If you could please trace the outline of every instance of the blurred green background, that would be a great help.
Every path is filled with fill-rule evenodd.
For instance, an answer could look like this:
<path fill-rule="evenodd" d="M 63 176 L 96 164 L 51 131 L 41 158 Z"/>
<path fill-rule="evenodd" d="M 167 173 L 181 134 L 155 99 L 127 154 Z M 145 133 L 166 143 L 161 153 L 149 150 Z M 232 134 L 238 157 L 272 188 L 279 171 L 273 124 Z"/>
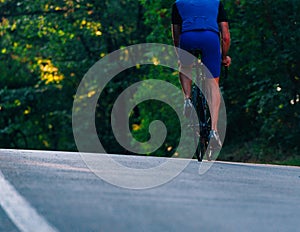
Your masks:
<path fill-rule="evenodd" d="M 76 151 L 72 130 L 72 105 L 77 88 L 84 75 L 94 63 L 106 55 L 120 48 L 139 43 L 152 42 L 172 45 L 170 26 L 172 0 L 44 0 L 34 1 L 0 0 L 0 148 L 9 148 Z M 232 42 L 230 53 L 232 60 L 228 78 L 220 80 L 226 105 L 228 121 L 225 143 L 219 159 L 244 162 L 280 163 L 300 165 L 300 151 L 299 147 L 300 133 L 300 39 L 299 20 L 300 4 L 299 0 L 223 0 L 230 22 Z M 160 66 L 152 65 L 128 69 L 114 78 L 104 90 L 103 95 L 99 101 L 96 114 L 96 123 L 100 139 L 108 153 L 131 154 L 116 143 L 111 128 L 110 115 L 113 104 L 120 93 L 132 84 L 140 80 L 153 79 L 165 80 L 180 87 L 176 72 Z M 175 152 L 180 136 L 180 128 L 176 115 L 169 106 L 156 101 L 150 103 L 140 104 L 130 116 L 130 127 L 135 138 L 145 142 L 149 137 L 148 126 L 151 121 L 159 118 L 163 120 L 169 131 L 166 141 L 156 152 L 146 155 L 170 156 Z"/>

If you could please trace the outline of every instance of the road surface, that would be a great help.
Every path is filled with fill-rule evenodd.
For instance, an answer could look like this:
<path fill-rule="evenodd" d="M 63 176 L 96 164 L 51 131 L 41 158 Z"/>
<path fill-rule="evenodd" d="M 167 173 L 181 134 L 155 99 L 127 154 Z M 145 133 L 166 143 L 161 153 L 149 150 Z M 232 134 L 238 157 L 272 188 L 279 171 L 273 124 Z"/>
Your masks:
<path fill-rule="evenodd" d="M 107 183 L 92 172 L 85 164 L 78 153 L 41 151 L 7 150 L 2 149 L 0 155 L 0 231 L 6 232 L 15 231 L 94 231 L 113 232 L 170 231 L 174 232 L 213 231 L 300 231 L 300 168 L 279 166 L 215 162 L 205 174 L 199 175 L 199 163 L 193 159 L 188 165 L 176 178 L 158 187 L 144 190 L 134 190 L 121 188 Z M 138 157 L 132 156 L 114 156 L 115 160 L 122 159 L 134 166 L 144 164 L 150 165 L 165 158 Z"/>

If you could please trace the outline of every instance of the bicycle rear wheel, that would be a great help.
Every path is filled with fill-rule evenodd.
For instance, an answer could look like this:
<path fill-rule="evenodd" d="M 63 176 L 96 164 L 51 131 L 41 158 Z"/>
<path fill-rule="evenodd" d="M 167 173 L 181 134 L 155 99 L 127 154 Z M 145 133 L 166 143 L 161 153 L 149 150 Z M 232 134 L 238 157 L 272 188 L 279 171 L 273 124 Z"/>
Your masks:
<path fill-rule="evenodd" d="M 209 139 L 209 135 L 211 126 L 210 123 L 211 123 L 209 111 L 207 103 L 205 98 L 203 94 L 197 86 L 193 86 L 192 93 L 192 102 L 194 107 L 196 111 L 196 115 L 191 115 L 191 123 L 193 131 L 193 135 L 194 143 L 196 147 L 196 150 L 195 155 L 198 161 L 201 162 L 205 154 L 208 161 L 212 160 L 211 159 L 209 152 L 206 154 L 207 148 L 208 150 Z"/>
<path fill-rule="evenodd" d="M 193 86 L 192 91 L 192 103 L 195 109 L 196 113 L 192 114 L 191 117 L 191 128 L 192 126 L 194 144 L 196 149 L 195 154 L 195 156 L 199 162 L 201 162 L 203 157 L 203 148 L 204 148 L 201 144 L 202 142 L 200 138 L 200 134 L 201 130 L 200 126 L 199 113 L 201 113 L 201 108 L 199 102 L 201 101 L 200 96 L 200 91 L 198 87 L 197 86 Z"/>
<path fill-rule="evenodd" d="M 211 128 L 211 121 L 210 114 L 207 102 L 202 92 L 200 93 L 199 102 L 199 107 L 200 135 L 200 147 L 202 158 L 203 158 L 205 154 L 208 161 L 211 161 L 211 150 L 207 151 L 209 142 L 209 136 Z"/>

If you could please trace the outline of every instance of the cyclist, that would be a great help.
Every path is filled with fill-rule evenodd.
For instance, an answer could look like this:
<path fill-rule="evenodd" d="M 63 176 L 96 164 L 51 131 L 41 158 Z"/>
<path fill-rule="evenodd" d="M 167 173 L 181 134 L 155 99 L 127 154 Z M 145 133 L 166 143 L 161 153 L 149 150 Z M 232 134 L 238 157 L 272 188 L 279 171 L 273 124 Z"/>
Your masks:
<path fill-rule="evenodd" d="M 215 144 L 220 147 L 222 146 L 217 130 L 217 125 L 219 112 L 220 102 L 219 79 L 220 75 L 221 63 L 228 67 L 231 63 L 231 58 L 227 55 L 230 45 L 230 34 L 227 16 L 222 3 L 218 0 L 178 0 L 173 4 L 172 11 L 172 35 L 174 46 L 190 52 L 196 50 L 201 50 L 201 59 L 203 63 L 208 69 L 216 82 L 216 84 L 207 86 L 209 94 L 211 93 L 210 99 L 207 99 L 211 106 L 210 110 L 212 123 L 211 126 L 210 139 L 213 139 Z M 194 60 L 189 59 L 190 56 L 186 57 L 181 53 L 176 50 L 177 54 L 179 57 L 179 76 L 184 95 L 184 112 L 185 116 L 189 116 L 192 108 L 191 97 L 191 91 L 192 79 L 191 81 L 192 68 Z M 220 34 L 221 36 L 221 45 L 220 42 Z"/>

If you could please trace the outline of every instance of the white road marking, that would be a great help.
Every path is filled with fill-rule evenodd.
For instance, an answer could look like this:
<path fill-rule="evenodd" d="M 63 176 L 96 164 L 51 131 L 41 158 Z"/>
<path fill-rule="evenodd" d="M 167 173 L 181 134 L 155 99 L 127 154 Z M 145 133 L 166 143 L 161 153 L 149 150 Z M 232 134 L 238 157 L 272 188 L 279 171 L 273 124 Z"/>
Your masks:
<path fill-rule="evenodd" d="M 1 171 L 0 172 L 0 205 L 7 214 L 11 220 L 18 228 L 22 232 L 33 232 L 37 231 L 42 232 L 54 232 L 59 231 L 52 226 L 41 216 L 37 212 L 16 190 L 10 183 L 6 180 Z"/>

